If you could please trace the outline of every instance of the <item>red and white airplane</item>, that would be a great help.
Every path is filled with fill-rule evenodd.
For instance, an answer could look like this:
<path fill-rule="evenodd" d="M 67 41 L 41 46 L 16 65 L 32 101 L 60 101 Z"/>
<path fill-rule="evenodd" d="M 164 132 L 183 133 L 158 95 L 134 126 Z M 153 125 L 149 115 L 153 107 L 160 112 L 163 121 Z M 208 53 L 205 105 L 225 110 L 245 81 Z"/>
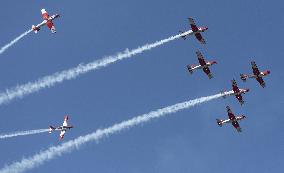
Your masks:
<path fill-rule="evenodd" d="M 49 133 L 51 133 L 53 131 L 61 131 L 60 134 L 60 139 L 63 139 L 64 135 L 66 132 L 68 130 L 74 127 L 69 125 L 68 124 L 67 122 L 69 118 L 67 115 L 64 117 L 64 121 L 62 125 L 63 126 L 56 127 L 56 128 L 52 126 L 49 126 Z"/>
<path fill-rule="evenodd" d="M 194 34 L 198 41 L 203 44 L 207 44 L 206 43 L 201 34 L 203 32 L 209 29 L 207 28 L 209 27 L 197 27 L 195 23 L 193 18 L 189 17 L 188 19 L 192 30 L 186 31 L 187 32 L 179 31 L 182 35 L 181 37 L 185 40 L 186 38 L 186 36 Z"/>
<path fill-rule="evenodd" d="M 251 75 L 244 74 L 240 74 L 241 79 L 245 82 L 247 78 L 255 78 L 263 88 L 265 87 L 265 83 L 262 77 L 266 76 L 271 73 L 269 72 L 271 71 L 267 70 L 262 72 L 260 72 L 255 62 L 253 61 L 252 60 L 251 64 L 253 72 L 253 74 Z"/>
<path fill-rule="evenodd" d="M 190 73 L 191 74 L 192 74 L 194 70 L 198 69 L 202 69 L 207 75 L 209 78 L 210 80 L 213 76 L 209 68 L 209 66 L 214 65 L 212 64 L 217 64 L 217 62 L 215 61 L 210 61 L 206 62 L 203 56 L 200 51 L 196 51 L 196 54 L 200 65 L 187 65 L 188 70 Z"/>
<path fill-rule="evenodd" d="M 56 30 L 54 25 L 52 21 L 60 16 L 58 15 L 60 14 L 55 14 L 51 16 L 49 16 L 49 14 L 45 11 L 47 10 L 43 9 L 41 11 L 43 19 L 44 19 L 43 22 L 42 22 L 39 24 L 35 26 L 36 25 L 32 25 L 32 30 L 36 33 L 40 30 L 41 26 L 45 25 L 50 29 L 52 33 L 56 33 Z"/>
<path fill-rule="evenodd" d="M 230 94 L 225 94 L 225 92 L 223 92 L 224 96 L 223 94 L 224 99 L 227 95 L 236 95 L 234 96 L 236 97 L 242 106 L 244 103 L 242 96 L 242 94 L 244 94 L 250 90 L 248 89 L 239 89 L 235 80 L 234 79 L 230 82 L 232 82 L 232 88 L 234 89 L 228 92 Z"/>
<path fill-rule="evenodd" d="M 225 107 L 227 108 L 227 111 L 229 119 L 223 120 L 219 119 L 215 119 L 217 120 L 217 123 L 221 128 L 223 124 L 226 123 L 230 123 L 235 127 L 238 132 L 241 132 L 242 131 L 239 125 L 238 121 L 242 120 L 247 117 L 243 115 L 237 116 L 235 116 L 232 112 L 230 107 L 229 106 Z"/>

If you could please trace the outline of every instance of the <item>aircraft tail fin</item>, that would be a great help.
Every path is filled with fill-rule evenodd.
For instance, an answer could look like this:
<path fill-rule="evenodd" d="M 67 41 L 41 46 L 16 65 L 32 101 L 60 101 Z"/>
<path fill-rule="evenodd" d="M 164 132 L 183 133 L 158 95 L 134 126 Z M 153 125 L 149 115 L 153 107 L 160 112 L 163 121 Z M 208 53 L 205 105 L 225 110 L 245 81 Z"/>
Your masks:
<path fill-rule="evenodd" d="M 40 29 L 41 28 L 34 26 L 36 25 L 32 25 L 32 29 L 36 34 Z"/>
<path fill-rule="evenodd" d="M 55 127 L 51 126 L 49 126 L 49 133 L 50 133 L 55 130 Z"/>
<path fill-rule="evenodd" d="M 248 76 L 244 74 L 240 74 L 240 77 L 243 82 L 246 82 L 246 80 Z"/>
<path fill-rule="evenodd" d="M 193 70 L 191 66 L 192 65 L 187 65 L 187 68 L 190 74 L 193 74 Z"/>
<path fill-rule="evenodd" d="M 218 119 L 216 119 L 217 123 L 221 128 L 222 126 L 222 120 Z"/>

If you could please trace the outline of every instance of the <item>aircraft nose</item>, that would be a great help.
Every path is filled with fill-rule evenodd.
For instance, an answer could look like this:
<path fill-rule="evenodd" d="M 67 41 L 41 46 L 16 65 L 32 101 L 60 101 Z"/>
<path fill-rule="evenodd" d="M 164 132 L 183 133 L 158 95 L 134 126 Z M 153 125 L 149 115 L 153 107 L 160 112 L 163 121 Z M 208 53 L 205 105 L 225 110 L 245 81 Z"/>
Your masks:
<path fill-rule="evenodd" d="M 267 73 L 270 74 L 270 70 L 268 70 Z"/>
<path fill-rule="evenodd" d="M 250 89 L 246 89 L 246 90 L 248 93 Z"/>

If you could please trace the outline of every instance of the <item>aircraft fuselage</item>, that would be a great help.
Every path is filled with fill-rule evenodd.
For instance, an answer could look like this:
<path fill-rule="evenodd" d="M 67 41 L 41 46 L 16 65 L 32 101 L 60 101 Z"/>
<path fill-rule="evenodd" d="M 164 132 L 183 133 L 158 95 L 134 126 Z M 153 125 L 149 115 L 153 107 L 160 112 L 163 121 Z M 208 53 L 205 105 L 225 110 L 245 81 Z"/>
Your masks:
<path fill-rule="evenodd" d="M 243 115 L 239 116 L 236 116 L 235 119 L 231 119 L 221 120 L 221 122 L 222 124 L 227 123 L 231 123 L 235 121 L 239 121 L 245 118 L 247 118 Z"/>

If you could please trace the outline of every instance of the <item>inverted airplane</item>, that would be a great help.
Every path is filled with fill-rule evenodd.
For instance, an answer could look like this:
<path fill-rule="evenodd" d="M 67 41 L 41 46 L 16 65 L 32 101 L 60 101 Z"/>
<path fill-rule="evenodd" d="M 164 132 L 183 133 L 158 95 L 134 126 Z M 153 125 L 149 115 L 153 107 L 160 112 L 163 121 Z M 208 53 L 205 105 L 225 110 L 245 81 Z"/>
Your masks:
<path fill-rule="evenodd" d="M 249 75 L 251 74 L 247 75 L 249 74 L 240 74 L 241 79 L 245 82 L 247 78 L 255 78 L 263 88 L 266 86 L 264 81 L 262 77 L 266 76 L 271 73 L 270 72 L 269 70 L 268 70 L 260 72 L 255 62 L 253 61 L 252 60 L 251 64 L 253 72 L 253 74 Z"/>
<path fill-rule="evenodd" d="M 65 135 L 66 131 L 74 127 L 67 124 L 69 123 L 67 122 L 69 118 L 67 115 L 64 117 L 64 121 L 62 125 L 62 126 L 57 127 L 49 126 L 49 133 L 51 133 L 53 131 L 60 131 L 60 139 L 63 139 L 64 135 Z"/>
<path fill-rule="evenodd" d="M 187 68 L 190 73 L 191 74 L 192 74 L 194 70 L 198 69 L 202 69 L 207 75 L 209 78 L 209 79 L 213 78 L 213 76 L 209 68 L 209 66 L 214 65 L 212 64 L 217 64 L 217 62 L 215 61 L 210 61 L 206 62 L 203 56 L 200 51 L 196 51 L 196 54 L 200 65 L 187 65 Z"/>
<path fill-rule="evenodd" d="M 191 30 L 185 32 L 183 31 L 178 31 L 183 35 L 181 36 L 185 41 L 186 37 L 186 36 L 194 34 L 197 40 L 202 44 L 206 44 L 205 40 L 204 39 L 201 34 L 203 32 L 209 29 L 207 28 L 209 27 L 197 27 L 193 18 L 189 17 L 188 19 L 191 27 Z"/>
<path fill-rule="evenodd" d="M 41 11 L 43 19 L 44 19 L 43 22 L 42 22 L 39 24 L 35 26 L 36 25 L 32 25 L 32 30 L 36 33 L 38 32 L 43 25 L 45 25 L 50 29 L 52 33 L 56 33 L 56 31 L 55 27 L 53 23 L 53 20 L 59 17 L 59 14 L 55 14 L 51 16 L 49 16 L 49 15 L 45 9 L 42 9 Z"/>
<path fill-rule="evenodd" d="M 235 96 L 241 105 L 245 104 L 244 103 L 242 95 L 243 94 L 247 93 L 249 90 L 250 89 L 242 89 L 238 88 L 236 81 L 234 79 L 230 82 L 232 82 L 232 86 L 233 90 L 229 91 L 230 94 L 224 94 L 225 92 L 222 93 L 225 95 L 223 95 L 224 99 L 227 95 L 235 95 Z"/>
<path fill-rule="evenodd" d="M 239 121 L 244 119 L 245 118 L 247 117 L 243 115 L 237 116 L 235 116 L 232 112 L 231 108 L 229 106 L 225 107 L 227 108 L 227 111 L 229 119 L 223 120 L 219 119 L 215 119 L 217 120 L 217 123 L 221 128 L 223 124 L 226 123 L 230 123 L 236 128 L 237 132 L 241 132 L 242 131 L 240 126 L 238 122 Z"/>

